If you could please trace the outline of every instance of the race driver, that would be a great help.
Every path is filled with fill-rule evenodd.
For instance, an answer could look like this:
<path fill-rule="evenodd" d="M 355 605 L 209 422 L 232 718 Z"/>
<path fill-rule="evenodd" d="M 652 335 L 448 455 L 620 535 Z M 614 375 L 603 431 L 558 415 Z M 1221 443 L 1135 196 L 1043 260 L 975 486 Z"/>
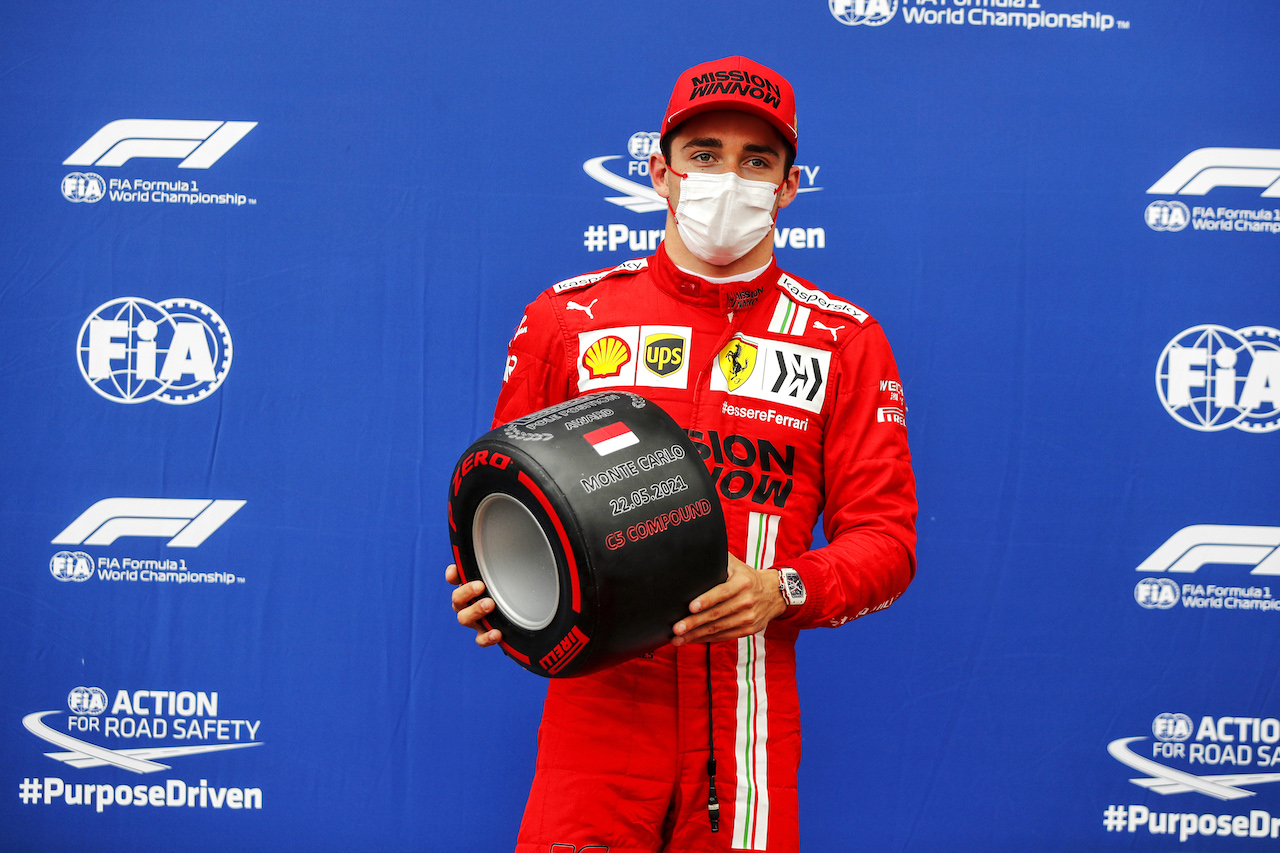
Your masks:
<path fill-rule="evenodd" d="M 801 743 L 793 648 L 799 629 L 841 624 L 891 605 L 914 577 L 916 499 L 905 425 L 905 404 L 893 355 L 880 326 L 864 310 L 779 269 L 773 257 L 775 216 L 798 194 L 793 88 L 776 71 L 740 56 L 700 64 L 680 75 L 661 126 L 661 152 L 650 155 L 651 183 L 668 206 L 664 241 L 652 256 L 558 283 L 529 304 L 511 342 L 494 426 L 585 393 L 612 388 L 630 389 L 659 403 L 686 429 L 715 479 L 726 517 L 730 550 L 729 580 L 690 602 L 689 615 L 673 625 L 673 642 L 652 654 L 587 676 L 550 681 L 540 729 L 537 768 L 515 848 L 523 853 L 754 850 L 780 853 L 799 849 L 797 774 Z M 475 629 L 481 646 L 500 644 L 502 634 L 481 624 L 495 606 L 479 580 L 455 587 L 451 601 L 461 624 Z M 829 545 L 811 551 L 812 531 L 821 512 Z M 455 566 L 445 576 L 458 585 Z"/>

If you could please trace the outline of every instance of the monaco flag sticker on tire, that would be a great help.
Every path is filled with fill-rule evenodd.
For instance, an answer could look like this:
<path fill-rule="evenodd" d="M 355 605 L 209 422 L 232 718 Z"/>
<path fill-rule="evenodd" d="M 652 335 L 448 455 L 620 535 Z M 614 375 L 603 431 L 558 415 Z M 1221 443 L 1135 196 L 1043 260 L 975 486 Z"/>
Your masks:
<path fill-rule="evenodd" d="M 475 441 L 460 458 L 450 483 L 448 509 L 451 544 L 462 581 L 482 580 L 496 607 L 483 624 L 503 632 L 502 649 L 525 669 L 550 678 L 583 675 L 654 650 L 671 640 L 673 624 L 687 614 L 689 601 L 727 578 L 727 543 L 724 518 L 710 475 L 685 432 L 655 403 L 629 392 L 604 392 L 577 398 L 505 424 Z"/>

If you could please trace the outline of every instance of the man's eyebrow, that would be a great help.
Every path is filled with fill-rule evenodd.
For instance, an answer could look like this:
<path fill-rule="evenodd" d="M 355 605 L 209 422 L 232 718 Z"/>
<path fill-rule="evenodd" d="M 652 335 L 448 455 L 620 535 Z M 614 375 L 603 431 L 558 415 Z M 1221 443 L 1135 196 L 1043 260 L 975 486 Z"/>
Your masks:
<path fill-rule="evenodd" d="M 765 144 L 748 143 L 743 146 L 745 151 L 756 153 L 765 153 L 774 155 L 775 157 L 780 156 L 779 152 L 773 147 Z"/>
<path fill-rule="evenodd" d="M 694 147 L 719 148 L 723 147 L 721 139 L 712 137 L 693 138 L 687 142 L 682 146 L 682 150 Z"/>

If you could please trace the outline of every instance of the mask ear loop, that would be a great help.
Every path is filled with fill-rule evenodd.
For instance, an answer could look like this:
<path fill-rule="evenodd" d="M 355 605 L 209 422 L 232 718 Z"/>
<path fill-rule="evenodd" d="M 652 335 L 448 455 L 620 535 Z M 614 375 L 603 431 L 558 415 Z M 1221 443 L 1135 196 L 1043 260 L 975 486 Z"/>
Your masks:
<path fill-rule="evenodd" d="M 688 178 L 688 173 L 680 173 L 673 168 L 666 160 L 663 156 L 663 164 L 668 170 L 679 177 L 683 180 Z M 671 204 L 670 196 L 668 196 L 666 200 L 668 208 L 672 215 L 674 221 L 678 224 L 675 211 Z"/>
<path fill-rule="evenodd" d="M 784 176 L 783 180 L 775 187 L 773 193 L 776 197 L 780 192 L 787 180 L 787 176 Z M 776 219 L 780 209 L 775 205 L 772 216 L 772 221 L 775 228 L 776 228 Z"/>

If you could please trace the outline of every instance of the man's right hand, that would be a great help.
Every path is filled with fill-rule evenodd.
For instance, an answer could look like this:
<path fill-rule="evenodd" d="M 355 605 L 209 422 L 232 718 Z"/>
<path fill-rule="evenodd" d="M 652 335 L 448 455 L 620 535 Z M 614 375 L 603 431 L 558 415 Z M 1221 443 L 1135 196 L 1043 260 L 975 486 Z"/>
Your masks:
<path fill-rule="evenodd" d="M 501 641 L 502 637 L 500 630 L 487 630 L 480 621 L 496 608 L 492 599 L 487 597 L 479 598 L 485 591 L 484 583 L 478 580 L 460 585 L 460 577 L 456 565 L 450 564 L 446 570 L 446 581 L 456 587 L 451 593 L 451 603 L 460 624 L 473 629 L 477 632 L 476 641 L 481 647 L 496 645 Z"/>

